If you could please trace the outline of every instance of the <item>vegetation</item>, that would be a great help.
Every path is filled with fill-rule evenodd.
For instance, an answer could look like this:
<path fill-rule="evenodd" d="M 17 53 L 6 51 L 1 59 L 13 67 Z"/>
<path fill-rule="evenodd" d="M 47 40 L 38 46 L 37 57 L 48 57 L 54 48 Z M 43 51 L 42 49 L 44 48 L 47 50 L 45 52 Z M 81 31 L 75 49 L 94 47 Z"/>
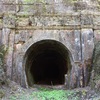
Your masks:
<path fill-rule="evenodd" d="M 45 3 L 45 0 L 24 0 L 24 3 L 33 3 L 38 2 Z"/>
<path fill-rule="evenodd" d="M 67 97 L 71 95 L 73 92 L 72 91 L 60 90 L 42 90 L 38 93 L 37 92 L 33 93 L 33 96 L 35 96 L 40 100 L 67 100 Z"/>
<path fill-rule="evenodd" d="M 70 90 L 62 90 L 52 89 L 42 88 L 37 91 L 34 91 L 30 94 L 26 93 L 28 94 L 22 93 L 24 94 L 17 94 L 10 96 L 9 100 L 34 100 L 32 99 L 37 100 L 79 100 L 79 97 L 75 96 L 74 95 L 74 91 Z"/>
<path fill-rule="evenodd" d="M 0 85 L 4 83 L 4 65 L 3 67 L 4 61 L 4 56 L 6 52 L 7 49 L 6 46 L 2 45 L 4 46 L 0 46 Z"/>
<path fill-rule="evenodd" d="M 3 64 L 4 55 L 5 55 L 7 49 L 6 46 L 2 45 L 1 47 L 0 45 L 0 66 L 4 65 Z"/>

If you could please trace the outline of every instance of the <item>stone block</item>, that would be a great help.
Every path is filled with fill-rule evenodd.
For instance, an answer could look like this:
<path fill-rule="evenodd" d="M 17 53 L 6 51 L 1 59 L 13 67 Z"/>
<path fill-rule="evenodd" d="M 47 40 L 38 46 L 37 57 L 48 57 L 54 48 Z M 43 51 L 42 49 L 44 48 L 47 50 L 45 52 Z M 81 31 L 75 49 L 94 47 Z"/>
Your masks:
<path fill-rule="evenodd" d="M 17 26 L 23 27 L 28 26 L 29 26 L 29 18 L 28 17 L 26 18 L 22 17 L 24 18 L 17 18 L 16 25 Z"/>
<path fill-rule="evenodd" d="M 94 13 L 93 18 L 93 24 L 96 25 L 100 25 L 100 13 Z"/>
<path fill-rule="evenodd" d="M 63 0 L 63 3 L 62 1 L 60 1 L 57 3 L 53 3 L 51 4 L 52 8 L 52 10 L 53 8 L 55 13 L 64 14 L 69 12 L 73 12 L 74 4 L 73 6 L 74 2 L 73 4 L 69 3 L 64 3 L 67 1 L 64 2 L 65 1 Z"/>
<path fill-rule="evenodd" d="M 55 2 L 52 0 L 16 0 L 16 3 L 19 4 L 26 4 L 30 5 L 28 4 L 40 3 L 44 3 L 51 4 Z"/>
<path fill-rule="evenodd" d="M 80 30 L 34 30 L 32 37 L 32 44 L 34 39 L 34 41 L 38 41 L 44 39 L 48 39 L 59 40 L 59 42 L 63 43 L 65 45 L 72 55 L 74 61 L 80 61 L 81 59 L 81 53 L 80 38 Z M 24 47 L 22 51 L 26 50 L 24 49 L 29 47 L 29 44 L 25 45 L 25 47 L 25 48 Z"/>
<path fill-rule="evenodd" d="M 100 13 L 96 14 L 98 13 L 94 13 L 93 20 L 94 29 L 97 30 L 99 30 L 100 28 Z"/>
<path fill-rule="evenodd" d="M 16 2 L 17 4 L 27 4 L 28 5 L 28 4 L 34 4 L 36 2 L 36 0 L 16 0 Z M 38 0 L 37 0 L 38 1 Z"/>
<path fill-rule="evenodd" d="M 95 47 L 93 55 L 93 68 L 92 75 L 91 84 L 92 88 L 94 88 L 99 91 L 100 89 L 100 40 L 95 46 Z"/>
<path fill-rule="evenodd" d="M 15 45 L 15 48 L 17 45 L 16 51 L 14 48 L 14 52 L 13 59 L 14 57 L 13 62 L 13 73 L 12 74 L 13 78 L 12 76 L 13 81 L 14 81 L 22 85 L 21 82 L 22 78 L 23 79 L 22 75 L 24 70 L 23 71 L 22 62 L 23 58 L 22 60 L 21 56 L 22 58 L 21 54 L 18 53 L 18 51 L 22 46 L 22 44 L 18 43 L 20 44 Z M 19 66 L 19 67 L 18 68 L 18 66 Z M 24 77 L 25 77 L 25 76 L 24 75 Z"/>
<path fill-rule="evenodd" d="M 16 0 L 2 0 L 3 4 L 15 4 L 16 2 Z"/>
<path fill-rule="evenodd" d="M 68 18 L 66 15 L 66 21 L 65 19 L 66 25 L 80 25 L 81 24 L 80 21 L 80 14 L 78 13 L 74 14 L 76 15 L 73 14 L 68 16 Z"/>
<path fill-rule="evenodd" d="M 28 39 L 30 39 L 31 38 L 34 31 L 35 30 L 18 30 L 16 33 L 18 34 L 15 34 L 15 43 L 18 44 L 18 43 L 22 43 L 22 44 L 28 41 Z"/>
<path fill-rule="evenodd" d="M 75 27 L 80 25 L 80 20 L 79 15 L 61 15 L 63 16 L 59 15 L 42 15 L 41 17 L 39 16 L 32 16 L 24 17 L 20 17 L 16 18 L 19 20 L 17 20 L 17 24 L 20 28 L 21 26 L 23 27 L 27 26 L 25 27 L 30 26 L 36 26 L 34 27 L 39 26 L 43 26 L 47 27 L 52 26 L 75 26 L 72 28 L 77 28 Z"/>
<path fill-rule="evenodd" d="M 88 14 L 81 14 L 81 27 L 82 27 L 86 26 L 84 27 L 88 26 L 89 28 L 90 24 L 92 27 L 93 23 L 93 16 L 94 15 L 90 14 L 86 13 Z"/>
<path fill-rule="evenodd" d="M 6 57 L 6 67 L 7 65 L 6 74 L 8 78 L 9 76 L 10 80 L 12 78 L 12 74 L 13 64 L 13 58 L 14 44 L 14 40 L 15 30 L 12 30 L 10 34 L 9 35 L 9 43 L 7 52 Z"/>
<path fill-rule="evenodd" d="M 6 14 L 8 15 L 4 15 L 3 20 L 3 27 L 14 28 L 15 28 L 15 26 L 16 16 L 12 14 Z"/>
<path fill-rule="evenodd" d="M 82 57 L 81 59 L 81 44 L 80 37 L 81 33 L 80 30 L 75 30 L 74 33 L 75 34 L 74 37 L 74 50 L 75 48 L 74 57 L 75 61 L 81 61 Z"/>
<path fill-rule="evenodd" d="M 32 21 L 32 23 L 35 27 L 35 25 L 38 26 L 55 26 L 60 25 L 60 22 L 58 17 L 47 17 L 43 16 L 45 17 L 41 16 L 43 17 L 34 17 Z"/>
<path fill-rule="evenodd" d="M 100 28 L 100 12 L 94 12 L 93 18 L 93 22 L 94 28 L 95 29 L 99 30 Z"/>
<path fill-rule="evenodd" d="M 94 44 L 96 45 L 100 40 L 100 30 L 94 30 Z"/>
<path fill-rule="evenodd" d="M 81 32 L 81 36 L 82 50 L 82 60 L 87 60 L 92 59 L 92 57 L 94 46 L 94 34 L 92 29 L 82 29 Z"/>
<path fill-rule="evenodd" d="M 51 5 L 44 3 L 40 3 L 28 4 L 24 4 L 20 3 L 22 4 L 16 5 L 17 11 L 18 12 L 24 12 L 30 14 L 28 13 L 37 15 L 44 14 L 63 14 L 68 13 L 69 10 L 67 9 L 73 9 L 70 7 L 71 8 L 65 7 L 64 7 L 63 3 L 61 7 L 61 4 L 57 5 L 59 4 L 49 4 Z"/>
<path fill-rule="evenodd" d="M 2 44 L 8 47 L 9 41 L 9 39 L 8 38 L 11 31 L 11 30 L 7 28 L 3 28 L 2 31 Z"/>
<path fill-rule="evenodd" d="M 45 5 L 46 12 L 47 14 L 51 14 L 55 13 L 55 10 L 53 5 Z"/>
<path fill-rule="evenodd" d="M 80 30 L 63 30 L 65 31 L 61 31 L 59 32 L 60 36 L 59 37 L 61 42 L 62 40 L 65 44 L 66 42 L 66 48 L 67 46 L 72 55 L 73 59 L 75 62 L 80 61 L 81 61 L 81 50 L 80 37 Z"/>
<path fill-rule="evenodd" d="M 53 13 L 51 14 L 57 13 L 61 14 L 62 12 L 64 14 L 68 12 L 68 11 L 72 11 L 73 10 L 73 6 L 72 5 L 70 6 L 67 4 L 62 3 L 64 2 L 59 1 L 55 1 L 55 4 L 53 0 L 51 1 L 47 1 L 49 0 L 45 1 L 47 0 L 35 0 L 37 1 L 32 1 L 28 2 L 24 1 L 26 2 L 20 1 L 19 0 L 19 4 L 24 5 L 22 4 L 32 5 L 37 9 L 39 9 L 37 10 L 41 12 L 41 10 L 43 14 L 46 10 L 46 13 L 51 13 L 49 14 Z"/>
<path fill-rule="evenodd" d="M 15 13 L 16 11 L 16 6 L 14 4 L 10 5 L 9 4 L 7 5 L 3 5 L 3 12 L 6 13 Z"/>
<path fill-rule="evenodd" d="M 17 11 L 19 13 L 24 12 L 24 14 L 33 14 L 37 15 L 42 14 L 45 10 L 45 6 L 41 4 L 37 4 L 33 5 L 16 5 Z"/>

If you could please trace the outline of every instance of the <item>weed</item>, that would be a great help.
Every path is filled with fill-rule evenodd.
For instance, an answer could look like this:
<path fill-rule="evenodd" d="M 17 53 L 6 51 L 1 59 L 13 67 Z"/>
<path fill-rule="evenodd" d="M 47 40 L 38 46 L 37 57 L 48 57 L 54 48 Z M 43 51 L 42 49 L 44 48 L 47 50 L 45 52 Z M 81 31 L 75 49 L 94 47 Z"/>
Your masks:
<path fill-rule="evenodd" d="M 59 90 L 49 89 L 45 89 L 41 88 L 43 89 L 39 91 L 41 92 L 35 92 L 34 91 L 33 96 L 35 96 L 39 99 L 37 100 L 67 100 L 68 98 L 73 92 L 68 90 Z"/>

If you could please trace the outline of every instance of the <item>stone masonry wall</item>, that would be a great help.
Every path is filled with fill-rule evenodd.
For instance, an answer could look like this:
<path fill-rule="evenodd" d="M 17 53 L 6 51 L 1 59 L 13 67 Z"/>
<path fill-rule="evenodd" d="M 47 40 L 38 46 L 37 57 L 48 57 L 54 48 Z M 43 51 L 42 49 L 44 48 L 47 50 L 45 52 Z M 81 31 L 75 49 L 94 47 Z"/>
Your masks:
<path fill-rule="evenodd" d="M 100 13 L 98 7 L 94 5 L 98 2 L 96 2 L 93 6 L 92 4 L 94 3 L 87 3 L 82 1 L 81 3 L 76 1 L 74 2 L 69 2 L 68 6 L 64 1 L 60 0 L 53 2 L 52 0 L 48 1 L 41 0 L 37 2 L 28 2 L 28 0 L 22 0 L 24 1 L 18 0 L 1 0 L 0 3 L 0 45 L 2 44 L 8 47 L 7 53 L 5 57 L 6 74 L 7 78 L 9 78 L 14 81 L 22 85 L 27 85 L 27 83 L 24 75 L 25 75 L 23 66 L 23 58 L 28 47 L 34 43 L 40 40 L 47 39 L 51 39 L 59 41 L 65 45 L 68 49 L 71 52 L 74 64 L 73 66 L 72 72 L 75 72 L 72 76 L 73 83 L 71 86 L 72 88 L 76 87 L 74 85 L 76 81 L 76 77 L 79 69 L 80 69 L 82 65 L 84 70 L 84 78 L 89 77 L 83 82 L 83 80 L 81 85 L 83 88 L 83 83 L 87 86 L 90 73 L 89 71 L 91 68 L 91 62 L 94 46 L 100 39 Z M 84 7 L 86 3 L 87 7 Z"/>

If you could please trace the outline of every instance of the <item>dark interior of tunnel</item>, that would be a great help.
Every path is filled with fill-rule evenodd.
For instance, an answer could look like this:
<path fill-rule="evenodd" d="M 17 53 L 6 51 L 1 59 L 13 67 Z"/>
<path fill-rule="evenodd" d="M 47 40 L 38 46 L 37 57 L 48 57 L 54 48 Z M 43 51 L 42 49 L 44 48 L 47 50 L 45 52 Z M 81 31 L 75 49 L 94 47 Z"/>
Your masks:
<path fill-rule="evenodd" d="M 45 51 L 41 54 L 38 55 L 35 59 L 34 61 L 33 59 L 32 65 L 30 71 L 32 75 L 34 78 L 35 85 L 36 84 L 44 84 L 53 85 L 64 84 L 64 75 L 67 71 L 66 62 L 63 58 L 58 52 L 57 54 L 57 51 L 50 50 L 50 51 L 48 50 L 46 51 Z"/>
<path fill-rule="evenodd" d="M 28 52 L 26 56 L 27 57 L 26 64 L 26 73 L 29 86 L 30 84 L 34 84 L 45 85 L 60 85 L 64 84 L 65 80 L 65 75 L 68 71 L 69 62 L 68 58 L 69 59 L 68 51 L 60 44 L 57 42 L 49 40 L 50 41 L 43 41 L 32 45 Z"/>

